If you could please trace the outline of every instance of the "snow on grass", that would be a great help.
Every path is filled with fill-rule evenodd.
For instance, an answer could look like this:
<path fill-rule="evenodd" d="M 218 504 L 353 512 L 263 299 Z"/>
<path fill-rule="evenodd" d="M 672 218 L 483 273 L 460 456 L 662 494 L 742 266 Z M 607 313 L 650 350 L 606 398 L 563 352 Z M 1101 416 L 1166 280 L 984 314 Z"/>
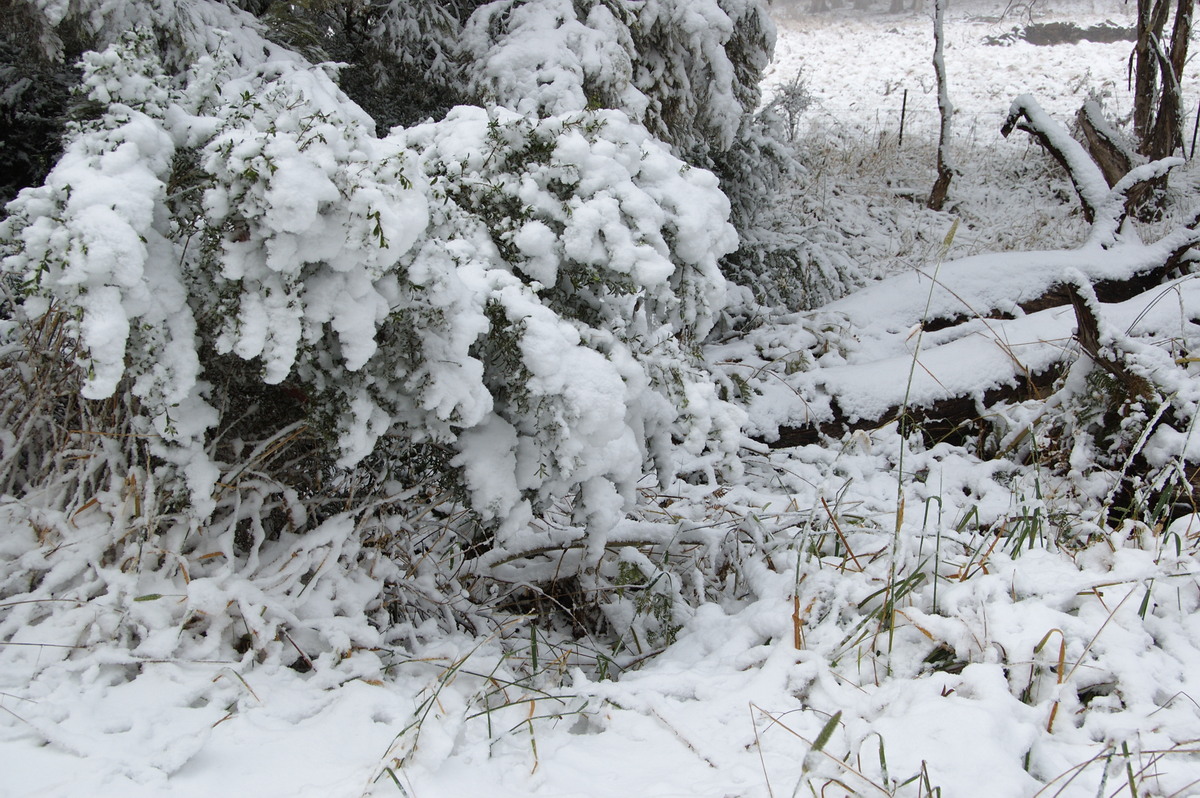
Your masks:
<path fill-rule="evenodd" d="M 935 177 L 935 147 L 939 118 L 932 60 L 933 24 L 930 13 L 886 14 L 881 4 L 864 13 L 846 9 L 831 15 L 804 15 L 805 3 L 782 4 L 775 60 L 766 71 L 763 85 L 766 100 L 799 74 L 814 102 L 799 121 L 798 134 L 808 174 L 804 182 L 807 208 L 846 233 L 846 246 L 862 260 L 866 272 L 877 276 L 924 265 L 933 259 L 949 225 L 947 217 L 923 209 Z M 988 46 L 984 41 L 1031 21 L 1021 6 L 1005 11 L 1007 4 L 969 0 L 951 5 L 946 26 L 949 93 L 954 107 L 952 161 L 965 167 L 952 181 L 946 210 L 962 222 L 949 256 L 1028 249 L 1054 249 L 1083 243 L 1086 233 L 1069 179 L 1027 134 L 1016 132 L 1006 139 L 999 133 L 1014 99 L 1030 94 L 1052 119 L 1070 128 L 1083 102 L 1096 97 L 1112 119 L 1129 121 L 1133 100 L 1127 79 L 1130 42 L 1036 46 L 1020 40 L 1009 46 Z M 1033 21 L 1067 20 L 1083 27 L 1108 21 L 1125 26 L 1133 25 L 1133 7 L 1117 0 L 1066 1 L 1050 7 L 1031 3 Z M 1182 78 L 1185 110 L 1197 107 L 1200 67 L 1190 62 Z M 1190 167 L 1171 176 L 1179 195 L 1190 193 L 1197 175 Z M 1147 237 L 1156 239 L 1175 219 L 1163 219 Z M 1196 118 L 1189 114 L 1184 126 L 1189 132 Z M 899 141 L 903 109 L 905 137 Z"/>
<path fill-rule="evenodd" d="M 1090 495 L 1046 465 L 980 457 L 943 443 L 929 447 L 901 436 L 893 425 L 824 444 L 774 451 L 745 440 L 742 476 L 719 486 L 682 484 L 642 492 L 638 516 L 608 536 L 629 562 L 664 557 L 668 539 L 687 541 L 697 565 L 691 577 L 709 601 L 692 611 L 667 607 L 680 628 L 621 671 L 608 653 L 530 626 L 526 617 L 476 637 L 413 637 L 409 650 L 364 647 L 306 674 L 298 669 L 157 657 L 152 638 L 131 654 L 105 640 L 138 619 L 188 606 L 209 612 L 202 583 L 175 597 L 131 572 L 125 593 L 62 614 L 53 637 L 13 634 L 0 683 L 0 796 L 183 796 L 491 796 L 752 798 L 791 795 L 1008 796 L 1187 795 L 1200 778 L 1200 593 L 1199 516 L 1184 512 L 1168 525 L 1098 525 Z M 710 359 L 750 362 L 767 391 L 750 405 L 752 431 L 793 420 L 816 383 L 850 407 L 892 402 L 933 382 L 910 383 L 914 326 L 928 312 L 1004 310 L 1075 268 L 1095 278 L 1129 272 L 1145 245 L 1077 251 L 1087 235 L 1068 190 L 1058 199 L 1044 190 L 1046 161 L 1027 145 L 999 140 L 998 125 L 1015 94 L 1033 92 L 1049 113 L 1066 120 L 1086 94 L 1084 80 L 1112 93 L 1118 110 L 1127 45 L 983 48 L 979 39 L 1009 24 L 967 20 L 949 26 L 948 66 L 965 171 L 950 189 L 964 227 L 937 274 L 956 294 L 928 292 L 951 214 L 931 214 L 908 196 L 932 186 L 932 151 L 921 102 L 933 102 L 927 19 L 906 16 L 784 28 L 773 78 L 784 80 L 804 62 L 825 141 L 810 140 L 809 186 L 877 273 L 901 273 L 827 308 L 760 328 L 749 338 L 709 349 Z M 1068 308 L 927 334 L 921 361 L 944 387 L 958 378 L 974 384 L 998 368 L 983 353 L 1038 341 L 1059 356 L 1075 322 Z M 1192 280 L 1162 302 L 1105 307 L 1113 327 L 1162 340 L 1200 313 Z M 4 558 L 26 557 L 37 528 L 13 526 L 0 546 Z M 80 556 L 102 557 L 86 541 L 108 533 L 107 522 L 79 513 Z M 904 150 L 891 137 L 904 84 L 914 103 Z M 1034 244 L 1057 252 L 958 258 Z M 521 245 L 542 249 L 531 229 Z"/>
<path fill-rule="evenodd" d="M 932 67 L 933 25 L 930 13 L 890 15 L 877 12 L 831 16 L 788 15 L 781 22 L 775 60 L 765 75 L 764 88 L 767 92 L 798 73 L 804 74 L 820 115 L 837 124 L 869 123 L 898 129 L 903 93 L 908 90 L 907 125 L 936 131 L 938 122 L 936 86 Z M 1131 46 L 1130 42 L 1098 43 L 1083 41 L 1070 45 L 1038 46 L 1020 40 L 1008 46 L 984 46 L 984 38 L 1004 33 L 1029 21 L 1016 14 L 1000 19 L 1003 3 L 953 3 L 948 14 L 946 63 L 958 134 L 989 139 L 998 128 L 1014 97 L 1031 93 L 1052 115 L 1073 115 L 1092 94 L 1105 100 L 1109 112 L 1118 117 L 1132 113 L 1132 96 L 1126 82 L 1126 65 Z M 1035 9 L 1037 21 L 1062 18 L 1084 27 L 1108 20 L 1131 27 L 1136 8 L 1117 1 L 1076 8 L 1069 3 L 1055 3 L 1055 8 Z M 1182 82 L 1196 77 L 1195 66 L 1188 66 Z"/>

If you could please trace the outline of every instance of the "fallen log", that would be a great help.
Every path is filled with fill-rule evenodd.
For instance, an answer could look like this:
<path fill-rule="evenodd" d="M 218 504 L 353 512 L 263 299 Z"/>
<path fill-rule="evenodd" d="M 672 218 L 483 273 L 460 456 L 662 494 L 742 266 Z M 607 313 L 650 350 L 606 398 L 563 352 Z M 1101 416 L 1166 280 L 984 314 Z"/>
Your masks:
<path fill-rule="evenodd" d="M 987 409 L 1001 402 L 1017 402 L 1044 398 L 1064 371 L 1065 363 L 1059 363 L 1037 373 L 1032 373 L 1015 385 L 992 388 L 979 397 L 965 395 L 943 398 L 925 406 L 892 407 L 880 418 L 849 421 L 842 417 L 818 425 L 796 426 L 780 426 L 776 440 L 755 439 L 771 448 L 786 448 L 820 443 L 823 438 L 840 438 L 852 432 L 879 429 L 893 423 L 902 423 L 921 433 L 928 445 L 944 442 L 961 445 L 985 431 Z"/>
<path fill-rule="evenodd" d="M 1089 281 L 1106 314 L 1134 320 L 1161 296 L 1163 280 L 1186 269 L 1187 250 L 1200 239 L 1198 231 L 1183 227 L 1153 246 L 1125 244 L 1108 249 L 1093 248 L 1059 253 L 1038 253 L 1035 262 L 1021 260 L 1032 253 L 980 256 L 944 265 L 936 283 L 941 292 L 932 294 L 925 276 L 925 302 L 903 303 L 920 289 L 919 275 L 900 275 L 827 306 L 828 318 L 839 318 L 858 343 L 850 363 L 806 369 L 771 370 L 773 364 L 727 361 L 727 368 L 754 368 L 760 398 L 750 399 L 752 437 L 771 447 L 799 446 L 900 422 L 921 430 L 929 444 L 944 440 L 961 443 L 983 432 L 988 409 L 998 403 L 1041 399 L 1080 351 L 1073 341 L 1082 339 L 1085 352 L 1099 357 L 1098 347 L 1088 348 L 1088 324 L 1079 318 L 1070 273 Z M 1016 302 L 997 293 L 986 294 L 983 277 L 1001 272 L 1025 274 L 1027 269 L 1031 280 L 1006 280 L 1006 285 L 1042 284 L 1039 295 Z M 932 310 L 929 324 L 910 324 L 921 303 Z M 1174 322 L 1180 324 L 1200 315 L 1200 289 L 1190 287 L 1194 281 L 1179 282 L 1198 300 L 1195 315 Z M 950 315 L 949 309 L 971 304 L 987 313 Z M 1054 272 L 1048 275 L 1038 264 L 1047 264 Z"/>

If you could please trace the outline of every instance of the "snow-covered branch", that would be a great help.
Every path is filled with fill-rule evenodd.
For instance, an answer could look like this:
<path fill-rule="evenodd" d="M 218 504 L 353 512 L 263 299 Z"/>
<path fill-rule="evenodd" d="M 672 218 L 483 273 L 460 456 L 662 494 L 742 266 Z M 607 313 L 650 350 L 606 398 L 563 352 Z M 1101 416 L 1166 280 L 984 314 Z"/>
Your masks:
<path fill-rule="evenodd" d="M 1108 196 L 1109 187 L 1103 173 L 1084 147 L 1072 137 L 1065 127 L 1047 114 L 1030 94 L 1022 94 L 1013 101 L 1000 132 L 1007 138 L 1015 128 L 1032 134 L 1066 171 L 1080 199 L 1085 219 L 1089 222 L 1095 221 L 1097 210 Z"/>

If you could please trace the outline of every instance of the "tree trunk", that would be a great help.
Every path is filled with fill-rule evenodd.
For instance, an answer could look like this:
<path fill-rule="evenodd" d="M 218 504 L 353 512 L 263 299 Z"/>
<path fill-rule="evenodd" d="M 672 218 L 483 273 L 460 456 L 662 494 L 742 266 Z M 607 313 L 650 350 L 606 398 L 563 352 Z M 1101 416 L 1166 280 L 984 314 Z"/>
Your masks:
<path fill-rule="evenodd" d="M 1146 140 L 1153 123 L 1153 114 L 1157 93 L 1157 57 L 1154 51 L 1156 39 L 1160 38 L 1165 19 L 1159 22 L 1160 12 L 1165 13 L 1167 0 L 1138 0 L 1137 35 L 1134 51 L 1131 57 L 1133 75 L 1134 105 L 1133 118 L 1135 134 L 1141 143 Z"/>
<path fill-rule="evenodd" d="M 1164 40 L 1164 32 L 1171 15 L 1171 0 L 1139 0 L 1136 44 L 1132 58 L 1134 83 L 1134 128 L 1139 140 L 1139 151 L 1152 161 L 1169 156 L 1183 145 L 1183 111 L 1180 80 L 1187 56 L 1194 9 L 1192 0 L 1176 0 L 1170 40 Z"/>
<path fill-rule="evenodd" d="M 935 44 L 933 60 L 938 89 L 938 102 L 941 119 L 939 142 L 937 153 L 937 167 L 938 175 L 928 201 L 928 207 L 933 210 L 942 210 L 954 172 L 947 155 L 951 133 L 951 125 L 954 109 L 949 98 L 944 56 L 944 19 L 947 0 L 936 0 L 935 9 L 935 27 L 934 32 Z"/>
<path fill-rule="evenodd" d="M 1186 59 L 1194 5 L 1188 0 L 1181 0 L 1176 10 L 1169 51 L 1164 51 L 1161 35 L 1157 35 L 1157 45 L 1155 53 L 1161 78 L 1161 95 L 1153 123 L 1143 144 L 1142 153 L 1152 160 L 1170 156 L 1183 145 L 1183 112 L 1180 79 Z"/>
<path fill-rule="evenodd" d="M 1193 0 L 1138 0 L 1137 37 L 1130 65 L 1134 96 L 1133 120 L 1139 153 L 1152 161 L 1173 155 L 1184 143 L 1182 101 L 1180 79 L 1186 61 L 1194 11 Z M 1166 182 L 1165 176 L 1146 185 L 1130 196 L 1130 208 L 1142 219 L 1156 218 L 1161 213 L 1161 201 Z M 1164 40 L 1164 33 L 1174 5 L 1174 17 L 1169 41 Z"/>

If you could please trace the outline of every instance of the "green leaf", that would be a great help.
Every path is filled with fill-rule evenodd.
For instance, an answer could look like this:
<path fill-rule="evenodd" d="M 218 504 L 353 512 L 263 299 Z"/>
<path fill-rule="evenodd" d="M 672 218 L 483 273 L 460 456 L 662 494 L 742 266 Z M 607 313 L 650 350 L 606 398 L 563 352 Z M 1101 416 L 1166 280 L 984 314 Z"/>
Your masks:
<path fill-rule="evenodd" d="M 812 746 L 811 753 L 819 753 L 827 745 L 840 721 L 843 712 L 839 710 L 829 720 L 822 729 Z"/>

